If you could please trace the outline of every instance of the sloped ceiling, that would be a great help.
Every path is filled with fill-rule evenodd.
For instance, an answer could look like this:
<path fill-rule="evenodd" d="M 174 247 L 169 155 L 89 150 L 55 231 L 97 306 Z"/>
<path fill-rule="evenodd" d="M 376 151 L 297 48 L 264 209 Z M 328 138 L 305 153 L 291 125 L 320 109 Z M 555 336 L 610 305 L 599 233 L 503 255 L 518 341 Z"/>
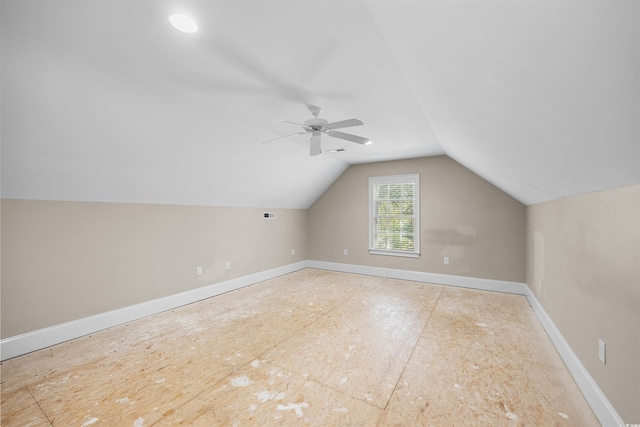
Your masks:
<path fill-rule="evenodd" d="M 601 1 L 467 2 L 395 1 L 44 1 L 6 0 L 1 3 L 1 95 L 2 197 L 7 198 L 300 208 L 307 208 L 351 164 L 446 154 L 526 204 L 640 182 L 640 1 Z M 366 124 L 345 131 L 373 139 L 374 145 L 364 146 L 323 136 L 323 155 L 309 157 L 308 135 L 260 143 L 300 131 L 297 127 L 277 120 L 301 122 L 311 117 L 307 105 L 322 106 L 322 117 L 331 122 L 356 117 Z M 168 24 L 168 15 L 177 12 L 189 14 L 200 24 L 196 34 L 182 34 Z M 332 148 L 345 148 L 343 152 L 327 153 Z"/>

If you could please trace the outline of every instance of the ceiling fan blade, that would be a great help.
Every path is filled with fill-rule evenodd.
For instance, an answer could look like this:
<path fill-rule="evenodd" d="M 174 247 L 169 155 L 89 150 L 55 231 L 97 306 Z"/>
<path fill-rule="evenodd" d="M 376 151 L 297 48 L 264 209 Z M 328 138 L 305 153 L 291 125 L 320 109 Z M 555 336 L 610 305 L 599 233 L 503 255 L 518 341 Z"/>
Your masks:
<path fill-rule="evenodd" d="M 320 154 L 321 152 L 321 133 L 318 131 L 313 131 L 312 134 L 310 145 L 310 156 L 315 156 Z"/>
<path fill-rule="evenodd" d="M 291 124 L 300 126 L 304 128 L 307 127 L 303 124 L 286 120 L 275 120 L 278 122 L 282 122 Z"/>
<path fill-rule="evenodd" d="M 262 142 L 262 145 L 263 144 L 275 141 L 292 137 L 302 135 L 309 133 L 310 132 L 304 131 L 306 132 L 301 132 L 293 134 L 280 137 L 265 141 Z"/>
<path fill-rule="evenodd" d="M 337 131 L 331 131 L 326 133 L 332 137 L 346 140 L 360 144 L 364 145 L 368 143 L 370 141 L 369 138 L 362 137 L 350 134 Z"/>
<path fill-rule="evenodd" d="M 363 125 L 363 122 L 357 119 L 347 119 L 349 120 L 345 120 L 337 122 L 330 123 L 326 125 L 325 124 L 325 129 L 329 130 L 348 127 Z"/>

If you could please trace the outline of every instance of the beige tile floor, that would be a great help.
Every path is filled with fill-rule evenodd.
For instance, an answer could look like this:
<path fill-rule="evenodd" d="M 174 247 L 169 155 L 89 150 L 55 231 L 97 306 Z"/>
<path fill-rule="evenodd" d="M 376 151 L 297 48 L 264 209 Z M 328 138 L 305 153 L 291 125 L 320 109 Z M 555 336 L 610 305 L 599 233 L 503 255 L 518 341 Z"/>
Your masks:
<path fill-rule="evenodd" d="M 391 426 L 595 426 L 599 424 L 523 296 L 514 295 L 307 269 L 23 356 L 2 363 L 1 426 L 242 426 L 246 425 Z"/>

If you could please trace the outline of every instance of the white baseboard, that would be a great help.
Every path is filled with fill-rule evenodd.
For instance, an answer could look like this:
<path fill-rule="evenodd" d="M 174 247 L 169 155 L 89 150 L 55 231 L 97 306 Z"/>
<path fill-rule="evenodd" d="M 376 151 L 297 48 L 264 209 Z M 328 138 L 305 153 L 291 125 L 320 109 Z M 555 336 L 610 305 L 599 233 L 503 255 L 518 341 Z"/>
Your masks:
<path fill-rule="evenodd" d="M 525 283 L 494 280 L 403 270 L 310 260 L 296 263 L 210 285 L 185 292 L 84 318 L 9 338 L 0 341 L 0 360 L 5 360 L 145 317 L 208 298 L 306 268 L 310 268 L 420 282 L 523 295 L 527 298 L 538 319 L 543 326 L 598 419 L 603 426 L 624 426 L 625 424 L 569 345 L 546 312 Z"/>
<path fill-rule="evenodd" d="M 50 327 L 4 339 L 0 341 L 0 360 L 5 360 L 71 340 L 119 325 L 205 299 L 308 267 L 307 260 L 292 264 L 241 277 L 213 284 L 184 292 L 83 318 Z"/>
<path fill-rule="evenodd" d="M 626 425 L 615 409 L 608 400 L 605 395 L 579 359 L 537 299 L 531 290 L 527 287 L 526 297 L 538 319 L 552 341 L 555 347 L 597 418 L 603 426 L 618 426 L 622 427 Z"/>
<path fill-rule="evenodd" d="M 285 266 L 217 283 L 180 293 L 84 318 L 4 339 L 0 341 L 0 360 L 5 360 L 90 334 L 191 303 L 198 301 L 308 267 L 327 270 L 416 281 L 494 291 L 520 294 L 525 295 L 526 284 L 514 283 L 457 276 L 451 276 L 420 272 L 307 260 Z"/>
<path fill-rule="evenodd" d="M 526 295 L 527 291 L 527 287 L 525 283 L 485 279 L 469 277 L 448 275 L 415 271 L 366 266 L 310 260 L 308 266 L 312 268 L 342 272 L 398 279 L 452 286 L 522 295 Z"/>

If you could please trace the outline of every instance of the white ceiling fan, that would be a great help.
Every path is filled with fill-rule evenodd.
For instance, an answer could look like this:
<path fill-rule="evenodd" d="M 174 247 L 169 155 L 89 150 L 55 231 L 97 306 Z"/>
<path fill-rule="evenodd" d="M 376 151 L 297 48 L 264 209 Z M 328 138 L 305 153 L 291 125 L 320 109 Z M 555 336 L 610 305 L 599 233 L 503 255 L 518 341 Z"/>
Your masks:
<path fill-rule="evenodd" d="M 284 120 L 284 122 L 300 126 L 304 129 L 304 131 L 262 142 L 266 143 L 295 136 L 307 134 L 311 133 L 310 150 L 310 155 L 314 156 L 321 153 L 321 134 L 323 133 L 331 137 L 342 139 L 364 145 L 368 145 L 373 144 L 371 140 L 367 138 L 355 135 L 337 131 L 334 129 L 363 125 L 363 122 L 357 119 L 351 119 L 330 123 L 327 120 L 319 118 L 318 116 L 322 110 L 320 107 L 309 105 L 308 107 L 314 118 L 306 120 L 303 124 Z"/>

